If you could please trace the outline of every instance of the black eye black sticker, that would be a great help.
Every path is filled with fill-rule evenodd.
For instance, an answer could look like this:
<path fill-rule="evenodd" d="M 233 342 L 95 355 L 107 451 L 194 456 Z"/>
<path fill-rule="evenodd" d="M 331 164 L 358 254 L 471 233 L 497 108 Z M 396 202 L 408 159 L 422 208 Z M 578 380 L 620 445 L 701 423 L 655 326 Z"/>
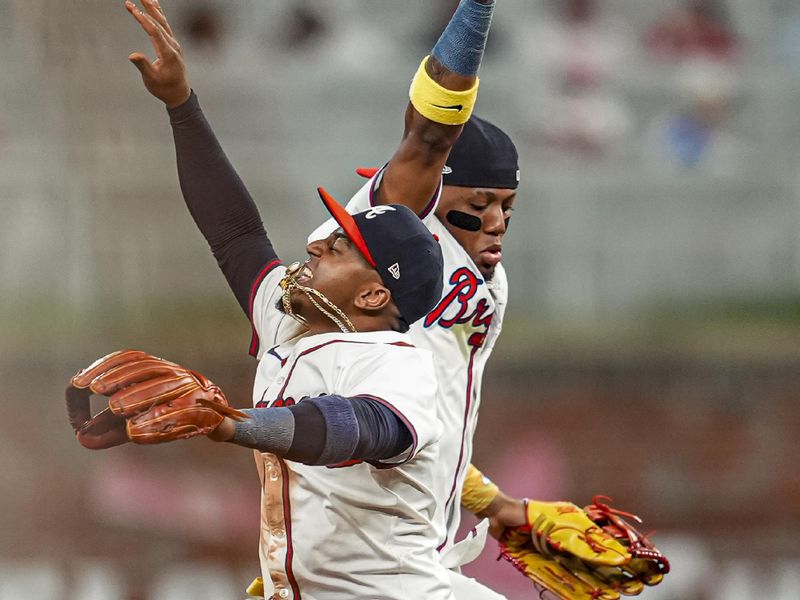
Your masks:
<path fill-rule="evenodd" d="M 482 219 L 476 216 L 456 210 L 451 210 L 446 214 L 446 218 L 449 223 L 454 226 L 467 231 L 476 232 L 481 230 L 482 226 Z"/>

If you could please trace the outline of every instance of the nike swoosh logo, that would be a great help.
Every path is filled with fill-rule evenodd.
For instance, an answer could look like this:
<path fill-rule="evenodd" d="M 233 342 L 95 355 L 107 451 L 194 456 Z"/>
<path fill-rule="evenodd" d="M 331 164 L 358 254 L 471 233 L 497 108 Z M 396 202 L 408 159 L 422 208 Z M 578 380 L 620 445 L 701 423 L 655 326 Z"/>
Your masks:
<path fill-rule="evenodd" d="M 445 110 L 451 110 L 459 112 L 463 109 L 463 105 L 458 104 L 460 105 L 444 106 L 440 105 L 432 104 L 432 106 Z"/>

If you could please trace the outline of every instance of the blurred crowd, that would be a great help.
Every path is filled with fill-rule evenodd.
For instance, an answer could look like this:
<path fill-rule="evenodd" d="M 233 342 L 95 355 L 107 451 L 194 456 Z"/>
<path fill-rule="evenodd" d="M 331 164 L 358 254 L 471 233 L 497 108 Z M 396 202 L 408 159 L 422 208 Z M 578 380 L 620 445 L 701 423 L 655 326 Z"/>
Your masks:
<path fill-rule="evenodd" d="M 757 89 L 752 70 L 765 60 L 796 70 L 800 65 L 800 10 L 787 0 L 760 3 L 730 3 L 726 0 L 678 0 L 642 2 L 627 0 L 509 0 L 498 14 L 488 56 L 495 73 L 517 75 L 505 93 L 521 129 L 521 140 L 542 151 L 537 158 L 577 157 L 590 160 L 642 157 L 646 165 L 659 164 L 685 168 L 732 171 L 736 160 L 746 160 L 746 137 L 738 123 L 745 105 Z M 168 3 L 193 62 L 209 62 L 226 67 L 279 63 L 301 70 L 358 73 L 369 78 L 378 64 L 402 64 L 428 44 L 457 3 L 453 0 L 371 9 L 359 0 L 272 2 L 267 3 L 178 0 Z M 0 18 L 14 28 L 23 3 L 10 2 L 0 8 Z M 424 28 L 408 17 L 410 10 L 419 15 Z M 0 152 L 3 145 L 3 116 L 0 112 Z M 38 0 L 42 9 L 48 8 L 48 0 Z M 365 42 L 370 48 L 369 57 L 363 54 Z"/>
<path fill-rule="evenodd" d="M 536 158 L 595 160 L 642 156 L 645 165 L 733 172 L 736 161 L 747 155 L 741 145 L 746 144 L 736 126 L 737 113 L 747 96 L 748 45 L 740 33 L 735 16 L 725 0 L 682 0 L 642 3 L 631 21 L 620 2 L 597 0 L 556 0 L 513 2 L 498 17 L 488 55 L 494 64 L 505 64 L 504 72 L 516 72 L 516 84 L 505 90 L 517 111 L 523 141 L 539 151 Z M 263 53 L 324 64 L 326 69 L 365 68 L 383 61 L 398 62 L 405 55 L 399 38 L 380 36 L 386 21 L 376 21 L 345 2 L 330 5 L 306 0 L 286 6 L 262 33 Z M 225 3 L 187 4 L 180 17 L 191 49 L 221 60 L 236 35 Z M 443 0 L 431 5 L 426 27 L 418 36 L 430 43 L 458 1 Z M 375 53 L 368 61 L 356 53 L 351 43 L 354 32 L 375 39 Z M 787 27 L 779 44 L 787 56 L 800 56 L 798 28 Z M 640 95 L 649 88 L 661 94 L 661 101 L 638 107 L 630 96 Z"/>

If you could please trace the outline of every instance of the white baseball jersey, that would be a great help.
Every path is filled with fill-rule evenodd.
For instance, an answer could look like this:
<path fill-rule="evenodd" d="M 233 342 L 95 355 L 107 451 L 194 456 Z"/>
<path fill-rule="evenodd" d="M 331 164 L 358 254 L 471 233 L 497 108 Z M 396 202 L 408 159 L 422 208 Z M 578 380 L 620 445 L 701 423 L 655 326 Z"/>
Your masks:
<path fill-rule="evenodd" d="M 440 445 L 439 476 L 446 485 L 439 517 L 445 522 L 446 532 L 438 544 L 443 554 L 452 548 L 460 522 L 460 505 L 461 491 L 467 467 L 471 460 L 474 433 L 477 423 L 483 371 L 500 331 L 508 294 L 507 279 L 502 265 L 498 264 L 492 279 L 486 282 L 474 262 L 434 213 L 437 197 L 420 217 L 440 242 L 444 260 L 444 286 L 441 300 L 429 314 L 411 327 L 409 334 L 416 347 L 432 350 L 438 385 L 438 415 L 443 427 Z M 367 209 L 373 204 L 373 191 L 383 172 L 379 172 L 356 193 L 345 208 L 353 214 Z M 311 234 L 309 240 L 324 238 L 337 227 L 332 218 Z M 476 556 L 475 548 L 462 554 L 471 558 L 449 562 L 448 567 L 463 564 Z M 483 536 L 475 539 L 481 546 L 485 538 L 485 530 Z"/>
<path fill-rule="evenodd" d="M 260 560 L 267 598 L 303 600 L 340 600 L 344 598 L 407 600 L 413 598 L 452 600 L 447 572 L 437 559 L 437 541 L 443 532 L 435 527 L 436 498 L 442 494 L 437 481 L 438 439 L 442 429 L 436 418 L 436 380 L 430 351 L 415 348 L 409 336 L 392 331 L 306 335 L 298 323 L 275 307 L 282 293 L 278 285 L 286 269 L 277 265 L 262 278 L 252 303 L 252 322 L 260 340 L 253 398 L 255 407 L 288 406 L 319 395 L 364 396 L 381 401 L 399 416 L 412 433 L 413 445 L 400 455 L 382 463 L 353 462 L 333 467 L 304 465 L 261 452 L 255 453 L 262 486 Z"/>

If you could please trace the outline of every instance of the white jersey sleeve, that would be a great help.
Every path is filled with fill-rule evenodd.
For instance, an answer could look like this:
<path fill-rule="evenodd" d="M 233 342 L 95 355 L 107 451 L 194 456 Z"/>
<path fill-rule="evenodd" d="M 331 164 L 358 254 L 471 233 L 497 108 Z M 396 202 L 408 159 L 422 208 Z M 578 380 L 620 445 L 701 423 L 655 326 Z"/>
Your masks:
<path fill-rule="evenodd" d="M 281 300 L 282 292 L 279 284 L 287 269 L 276 261 L 268 266 L 259 276 L 254 283 L 250 303 L 250 314 L 253 331 L 250 349 L 250 354 L 260 359 L 263 353 L 268 349 L 274 346 L 285 342 L 304 332 L 305 328 L 296 320 L 279 310 L 278 305 Z"/>
<path fill-rule="evenodd" d="M 393 411 L 408 428 L 412 437 L 411 446 L 399 455 L 378 463 L 379 466 L 392 467 L 411 460 L 420 449 L 439 439 L 441 427 L 437 419 L 436 394 L 437 387 L 432 355 L 429 351 L 420 349 L 404 343 L 373 346 L 359 357 L 357 364 L 351 365 L 343 376 L 341 392 L 348 397 L 364 397 L 378 401 Z"/>
<path fill-rule="evenodd" d="M 374 174 L 350 199 L 345 208 L 351 214 L 359 213 L 375 206 L 375 191 L 379 188 L 386 166 Z M 308 237 L 308 242 L 325 238 L 338 228 L 338 224 L 331 218 L 315 229 Z M 419 216 L 423 223 L 428 225 L 433 216 L 441 194 L 442 185 L 441 180 L 432 199 Z"/>

